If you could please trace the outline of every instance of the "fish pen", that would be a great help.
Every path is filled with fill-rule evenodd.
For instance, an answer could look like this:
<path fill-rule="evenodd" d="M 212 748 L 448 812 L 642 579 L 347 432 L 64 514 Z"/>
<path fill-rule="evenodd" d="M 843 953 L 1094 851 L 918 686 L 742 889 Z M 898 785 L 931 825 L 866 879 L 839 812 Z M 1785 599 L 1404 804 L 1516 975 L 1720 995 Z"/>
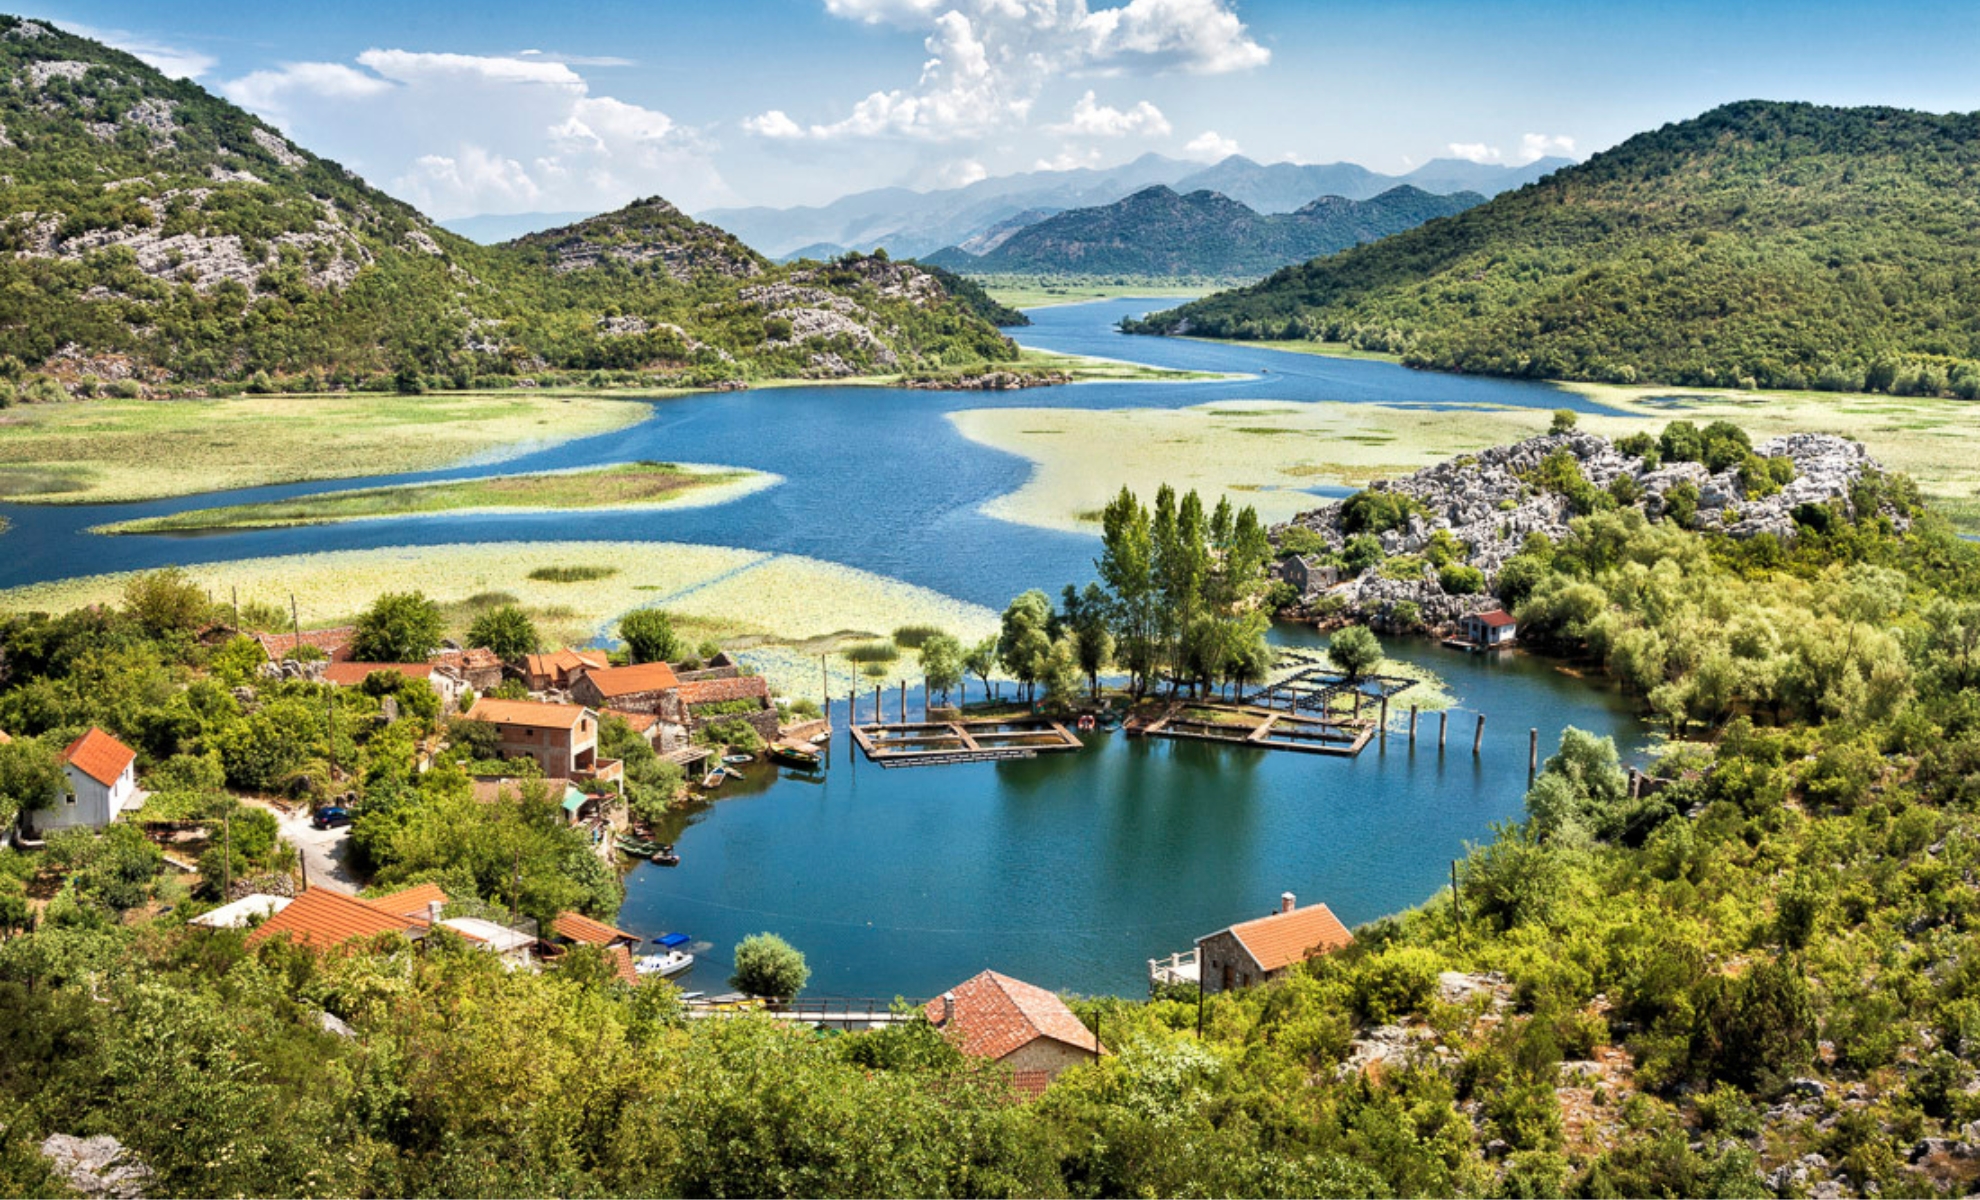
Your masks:
<path fill-rule="evenodd" d="M 886 767 L 920 766 L 1035 758 L 1040 753 L 1079 750 L 1084 744 L 1060 722 L 1041 719 L 875 723 L 855 725 L 850 729 L 858 747 L 868 760 Z"/>
<path fill-rule="evenodd" d="M 1371 720 L 1306 715 L 1251 706 L 1201 703 L 1188 706 L 1178 703 L 1156 719 L 1131 721 L 1126 730 L 1132 735 L 1216 742 L 1260 748 L 1349 757 L 1357 755 L 1377 732 L 1379 722 Z"/>

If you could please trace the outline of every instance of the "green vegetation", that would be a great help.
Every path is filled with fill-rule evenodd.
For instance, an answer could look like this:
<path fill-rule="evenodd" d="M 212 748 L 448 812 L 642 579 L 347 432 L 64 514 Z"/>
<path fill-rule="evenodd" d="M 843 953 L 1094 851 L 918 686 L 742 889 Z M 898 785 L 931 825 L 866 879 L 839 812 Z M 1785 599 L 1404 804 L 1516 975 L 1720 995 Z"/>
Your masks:
<path fill-rule="evenodd" d="M 359 661 L 389 663 L 424 662 L 444 638 L 444 626 L 439 607 L 420 591 L 381 594 L 356 620 L 353 654 Z"/>
<path fill-rule="evenodd" d="M 455 236 L 336 165 L 291 146 L 272 128 L 188 81 L 170 80 L 132 56 L 62 31 L 23 37 L 12 18 L 0 30 L 0 70 L 23 84 L 0 95 L 0 176 L 8 218 L 0 227 L 6 285 L 0 296 L 0 403 L 61 393 L 314 392 L 343 387 L 402 393 L 557 382 L 699 386 L 734 380 L 877 373 L 902 366 L 937 368 L 1014 360 L 1016 348 L 932 277 L 879 255 L 774 266 L 722 231 L 693 221 L 656 196 L 572 226 L 485 248 Z M 150 252 L 157 238 L 172 239 L 170 253 Z M 841 319 L 807 323 L 829 309 Z"/>
<path fill-rule="evenodd" d="M 573 471 L 549 472 L 321 493 L 287 500 L 194 510 L 98 527 L 97 532 L 123 534 L 271 528 L 486 509 L 572 510 L 665 505 L 695 496 L 697 492 L 757 477 L 751 472 L 695 470 L 666 463 L 639 462 Z"/>
<path fill-rule="evenodd" d="M 485 647 L 504 660 L 514 660 L 541 649 L 541 637 L 526 611 L 516 604 L 508 602 L 476 616 L 467 633 L 466 644 L 470 647 Z"/>
<path fill-rule="evenodd" d="M 1329 661 L 1350 680 L 1357 680 L 1377 666 L 1385 657 L 1384 650 L 1375 634 L 1365 627 L 1356 625 L 1341 629 L 1330 636 L 1327 651 Z"/>
<path fill-rule="evenodd" d="M 1002 303 L 1019 308 L 1032 308 L 1127 297 L 1161 297 L 1194 298 L 1222 287 L 1235 286 L 1246 281 L 1238 279 L 1180 279 L 1172 277 L 1094 276 L 1076 274 L 1012 275 L 982 276 L 978 281 L 987 293 Z"/>
<path fill-rule="evenodd" d="M 618 568 L 599 564 L 582 564 L 540 567 L 532 570 L 527 574 L 529 579 L 538 581 L 567 583 L 576 582 L 589 582 L 609 578 L 618 573 Z"/>
<path fill-rule="evenodd" d="M 1980 287 L 1969 267 L 1980 241 L 1980 208 L 1969 179 L 1980 159 L 1979 117 L 1744 101 L 1656 130 L 1461 214 L 1130 325 L 1133 331 L 1245 338 L 1317 338 L 1402 355 L 1410 365 L 1486 373 L 1629 383 L 1648 379 L 1689 385 L 1972 397 L 1980 394 Z"/>
<path fill-rule="evenodd" d="M 687 643 L 678 635 L 671 616 L 666 611 L 655 608 L 642 608 L 627 614 L 619 620 L 618 632 L 633 663 L 673 662 L 684 657 Z"/>
<path fill-rule="evenodd" d="M 744 938 L 734 950 L 735 971 L 730 980 L 731 986 L 747 994 L 782 1000 L 793 998 L 802 990 L 810 974 L 802 954 L 779 936 L 769 933 L 759 933 Z"/>
<path fill-rule="evenodd" d="M 1018 230 L 988 253 L 976 256 L 953 246 L 926 257 L 929 263 L 989 281 L 1005 275 L 1033 276 L 1069 273 L 1100 277 L 1203 278 L 1253 278 L 1282 266 L 1340 250 L 1465 210 L 1484 198 L 1472 192 L 1440 197 L 1405 185 L 1363 201 L 1325 195 L 1290 213 L 1262 214 L 1215 191 L 1201 190 L 1184 195 L 1158 184 L 1106 205 L 1068 210 Z"/>

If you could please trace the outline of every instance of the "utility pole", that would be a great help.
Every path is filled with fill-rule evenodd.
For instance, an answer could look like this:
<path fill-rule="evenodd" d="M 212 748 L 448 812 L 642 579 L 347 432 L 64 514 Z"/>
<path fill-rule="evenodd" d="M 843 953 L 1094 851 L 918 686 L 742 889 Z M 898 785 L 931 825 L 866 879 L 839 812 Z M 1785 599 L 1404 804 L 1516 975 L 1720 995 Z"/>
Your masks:
<path fill-rule="evenodd" d="M 300 632 L 299 611 L 293 591 L 291 594 L 292 624 L 294 639 L 291 649 L 291 656 L 296 656 L 300 649 Z"/>
<path fill-rule="evenodd" d="M 223 812 L 223 904 L 231 899 L 231 811 Z"/>
<path fill-rule="evenodd" d="M 238 599 L 238 588 L 236 584 L 232 589 L 233 628 L 236 634 L 240 634 L 240 613 Z"/>
<path fill-rule="evenodd" d="M 519 847 L 515 854 L 514 876 L 512 886 L 512 894 L 511 917 L 510 925 L 512 929 L 518 924 L 519 895 L 521 878 L 520 869 L 521 852 Z"/>

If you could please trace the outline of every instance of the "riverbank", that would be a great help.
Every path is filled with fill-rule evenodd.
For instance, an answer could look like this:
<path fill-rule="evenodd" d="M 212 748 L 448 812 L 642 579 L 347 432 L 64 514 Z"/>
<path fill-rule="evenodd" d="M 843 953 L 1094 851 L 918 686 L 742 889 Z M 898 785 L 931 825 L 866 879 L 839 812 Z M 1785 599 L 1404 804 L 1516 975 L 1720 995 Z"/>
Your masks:
<path fill-rule="evenodd" d="M 1148 496 L 1164 483 L 1201 492 L 1207 505 L 1227 496 L 1234 505 L 1253 505 L 1266 522 L 1282 521 L 1320 504 L 1322 487 L 1357 488 L 1376 478 L 1408 473 L 1458 454 L 1528 437 L 1546 429 L 1551 414 L 1541 409 L 1478 408 L 1455 412 L 1358 403 L 1227 400 L 1178 409 L 1126 408 L 1095 410 L 1044 408 L 972 409 L 949 414 L 958 431 L 975 442 L 1028 459 L 1034 467 L 1024 486 L 983 506 L 986 515 L 1035 527 L 1074 532 L 1097 533 L 1098 512 L 1124 486 Z"/>
<path fill-rule="evenodd" d="M 585 644 L 606 635 L 619 616 L 640 606 L 665 608 L 688 643 L 719 639 L 768 677 L 777 694 L 817 698 L 820 684 L 819 655 L 848 644 L 883 639 L 905 625 L 934 625 L 970 642 L 996 632 L 997 618 L 991 611 L 894 579 L 802 556 L 669 542 L 542 542 L 384 548 L 258 558 L 186 567 L 186 574 L 212 594 L 288 608 L 292 594 L 305 626 L 345 624 L 382 592 L 418 588 L 442 605 L 450 636 L 459 636 L 478 613 L 511 602 L 530 612 L 546 645 Z M 119 601 L 128 572 L 75 578 L 0 591 L 0 612 L 59 611 Z M 833 687 L 889 685 L 919 673 L 912 656 L 905 656 L 880 677 L 854 676 L 842 660 Z M 531 577 L 568 565 L 609 568 L 605 577 L 572 582 Z"/>
<path fill-rule="evenodd" d="M 93 527 L 92 532 L 107 534 L 150 534 L 281 528 L 356 520 L 433 515 L 529 511 L 650 510 L 721 504 L 781 482 L 774 474 L 707 465 L 640 462 L 566 471 L 487 476 L 482 478 L 321 493 L 279 501 L 199 509 Z"/>

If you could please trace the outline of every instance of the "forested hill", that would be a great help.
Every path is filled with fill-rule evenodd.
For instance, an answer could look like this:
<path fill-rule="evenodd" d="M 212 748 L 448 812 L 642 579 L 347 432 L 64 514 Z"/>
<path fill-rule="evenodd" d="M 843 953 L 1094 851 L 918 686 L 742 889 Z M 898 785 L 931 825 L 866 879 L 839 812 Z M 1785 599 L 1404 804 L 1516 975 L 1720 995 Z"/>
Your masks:
<path fill-rule="evenodd" d="M 1733 104 L 1649 133 L 1455 217 L 1276 274 L 1262 283 L 1150 316 L 1131 331 L 1256 338 L 1317 337 L 1402 353 L 1411 365 L 1479 372 L 1599 380 L 1980 394 L 1980 116 L 1753 101 Z"/>
<path fill-rule="evenodd" d="M 1256 275 L 1418 225 L 1435 217 L 1450 215 L 1482 202 L 1483 197 L 1469 191 L 1440 197 L 1406 185 L 1363 201 L 1325 195 L 1291 213 L 1264 215 L 1215 191 L 1201 190 L 1183 194 L 1158 184 L 1111 204 L 1063 212 L 1015 232 L 987 253 L 978 256 L 953 246 L 927 259 L 950 270 L 981 274 L 1064 273 L 1226 277 Z"/>
<path fill-rule="evenodd" d="M 772 375 L 829 375 L 1012 359 L 1016 350 L 923 271 L 877 258 L 778 267 L 658 199 L 497 248 L 472 244 L 191 82 L 169 79 L 132 56 L 34 21 L 0 16 L 0 367 L 6 389 L 53 395 L 54 380 L 74 392 L 106 385 L 136 393 L 212 386 L 318 387 L 384 381 L 461 384 L 560 372 L 624 369 L 690 382 Z"/>

